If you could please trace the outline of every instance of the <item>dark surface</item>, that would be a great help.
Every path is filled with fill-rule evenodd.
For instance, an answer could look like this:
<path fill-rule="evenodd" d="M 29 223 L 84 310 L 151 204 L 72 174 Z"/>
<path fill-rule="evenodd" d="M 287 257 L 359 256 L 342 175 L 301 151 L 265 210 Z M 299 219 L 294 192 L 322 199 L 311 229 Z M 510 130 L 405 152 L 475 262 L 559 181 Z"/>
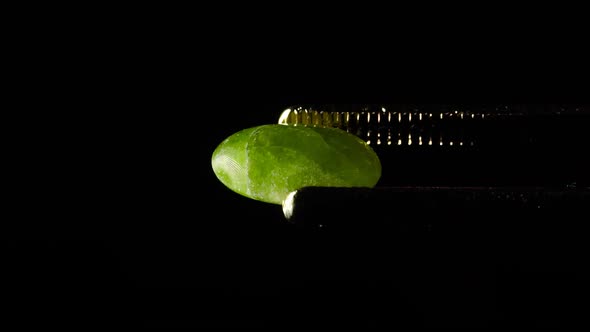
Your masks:
<path fill-rule="evenodd" d="M 101 140 L 90 146 L 101 155 L 76 160 L 81 167 L 71 174 L 87 182 L 61 184 L 62 191 L 40 191 L 58 198 L 37 206 L 38 219 L 16 239 L 9 242 L 7 275 L 12 315 L 23 325 L 92 326 L 161 327 L 389 327 L 492 326 L 547 327 L 586 324 L 588 275 L 585 267 L 588 229 L 586 211 L 535 211 L 509 208 L 489 213 L 477 210 L 415 211 L 390 211 L 389 218 L 402 220 L 407 224 L 424 224 L 436 219 L 443 227 L 365 230 L 361 219 L 357 229 L 341 231 L 301 229 L 284 221 L 281 207 L 249 200 L 230 191 L 216 179 L 210 167 L 211 152 L 222 139 L 241 129 L 265 123 L 274 123 L 287 103 L 243 106 L 242 112 L 224 112 L 224 107 L 240 107 L 236 102 L 218 106 L 215 113 L 190 109 L 166 114 L 155 112 L 123 118 L 117 125 L 100 128 Z M 403 168 L 409 175 L 399 182 L 420 178 L 407 163 Z M 495 173 L 487 173 L 476 179 L 488 183 L 496 179 Z M 498 222 L 505 227 L 489 233 L 484 226 Z M 78 195 L 87 185 L 94 189 L 90 195 Z M 442 174 L 436 179 L 454 183 Z M 354 205 L 335 207 L 354 211 Z M 575 164 L 572 168 L 578 171 L 583 165 Z M 508 174 L 502 167 L 497 174 Z"/>
<path fill-rule="evenodd" d="M 502 242 L 484 232 L 476 235 L 467 228 L 450 228 L 431 233 L 317 233 L 296 229 L 284 221 L 280 207 L 254 202 L 232 193 L 216 180 L 210 167 L 210 154 L 221 140 L 240 129 L 274 121 L 285 106 L 308 103 L 493 103 L 588 103 L 588 57 L 583 48 L 584 19 L 551 8 L 551 13 L 496 9 L 488 19 L 477 10 L 457 10 L 456 18 L 436 10 L 409 15 L 383 10 L 384 18 L 357 12 L 322 15 L 315 8 L 288 17 L 294 6 L 268 14 L 266 8 L 258 10 L 264 20 L 234 6 L 211 11 L 198 8 L 124 7 L 58 8 L 51 3 L 48 8 L 31 7 L 14 14 L 7 37 L 17 42 L 6 47 L 8 84 L 3 114 L 19 118 L 2 121 L 7 130 L 3 147 L 4 178 L 17 185 L 6 188 L 3 219 L 2 296 L 4 326 L 55 328 L 174 327 L 391 327 L 451 326 L 540 327 L 586 325 L 589 274 L 586 269 L 587 215 L 513 213 L 499 216 L 516 227 Z M 391 164 L 405 181 L 423 179 L 424 170 L 439 170 L 439 164 L 428 158 L 412 167 L 404 158 Z M 519 164 L 495 162 L 496 173 L 480 174 L 483 181 L 523 172 Z M 413 221 L 415 216 L 401 214 L 399 218 Z M 434 172 L 444 183 L 446 172 Z M 580 174 L 584 165 L 570 165 Z M 468 224 L 481 219 L 462 218 Z"/>
<path fill-rule="evenodd" d="M 15 167 L 4 175 L 18 184 L 8 192 L 4 258 L 2 299 L 9 309 L 4 314 L 21 327 L 153 327 L 371 327 L 508 326 L 537 327 L 586 325 L 589 276 L 586 270 L 587 216 L 566 213 L 530 214 L 514 211 L 501 215 L 416 215 L 401 212 L 397 218 L 418 223 L 431 218 L 459 220 L 467 227 L 444 228 L 431 232 L 312 232 L 294 227 L 285 221 L 280 207 L 249 200 L 229 191 L 215 177 L 210 166 L 211 153 L 222 140 L 240 129 L 277 121 L 280 111 L 293 104 L 316 103 L 496 103 L 587 103 L 587 84 L 578 84 L 585 70 L 573 61 L 577 55 L 587 67 L 587 57 L 577 50 L 544 44 L 533 54 L 500 45 L 485 44 L 453 53 L 454 45 L 415 38 L 426 49 L 419 52 L 397 43 L 372 47 L 365 33 L 354 47 L 347 33 L 339 46 L 331 34 L 321 37 L 320 45 L 310 45 L 310 38 L 278 35 L 256 43 L 251 39 L 288 22 L 282 19 L 251 33 L 239 25 L 222 33 L 215 26 L 194 27 L 195 18 L 160 20 L 161 16 L 146 15 L 144 22 L 105 31 L 112 22 L 102 17 L 87 30 L 65 21 L 63 31 L 52 31 L 53 23 L 34 28 L 30 38 L 19 38 L 34 49 L 16 47 L 25 62 L 18 74 L 12 86 L 26 86 L 17 107 L 6 112 L 23 116 L 20 122 L 4 122 L 16 131 L 7 138 L 7 146 L 17 152 L 5 161 Z M 383 176 L 410 183 L 435 181 L 465 185 L 465 180 L 519 180 L 514 174 L 525 174 L 520 164 L 480 158 L 476 162 L 498 172 L 460 178 L 447 176 L 462 160 L 469 164 L 475 160 L 459 155 L 420 159 L 410 152 L 398 159 L 383 160 L 393 169 Z M 495 217 L 514 227 L 502 239 L 468 226 L 482 221 L 493 223 Z M 584 166 L 562 155 L 538 160 L 539 165 L 570 163 L 574 174 L 583 174 Z M 566 54 L 554 69 L 539 57 L 549 49 Z M 554 179 L 550 172 L 533 172 L 533 181 Z M 122 20 L 140 16 L 135 9 Z M 571 151 L 583 159 L 587 150 Z M 486 54 L 490 59 L 475 59 L 476 54 Z M 366 56 L 358 60 L 354 50 Z"/>

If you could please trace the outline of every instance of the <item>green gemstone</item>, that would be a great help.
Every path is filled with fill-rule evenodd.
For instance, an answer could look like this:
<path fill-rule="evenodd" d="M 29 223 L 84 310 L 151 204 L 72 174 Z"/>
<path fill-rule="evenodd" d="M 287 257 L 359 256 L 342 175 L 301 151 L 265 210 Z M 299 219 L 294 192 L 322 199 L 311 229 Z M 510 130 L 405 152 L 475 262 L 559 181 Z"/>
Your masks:
<path fill-rule="evenodd" d="M 362 140 L 356 136 L 339 129 L 278 125 L 264 125 L 239 131 L 226 139 L 215 149 L 212 158 L 212 167 L 219 180 L 230 189 L 244 196 L 257 200 L 271 203 L 280 204 L 290 192 L 306 186 L 355 187 L 374 187 L 381 176 L 381 164 L 375 152 Z"/>

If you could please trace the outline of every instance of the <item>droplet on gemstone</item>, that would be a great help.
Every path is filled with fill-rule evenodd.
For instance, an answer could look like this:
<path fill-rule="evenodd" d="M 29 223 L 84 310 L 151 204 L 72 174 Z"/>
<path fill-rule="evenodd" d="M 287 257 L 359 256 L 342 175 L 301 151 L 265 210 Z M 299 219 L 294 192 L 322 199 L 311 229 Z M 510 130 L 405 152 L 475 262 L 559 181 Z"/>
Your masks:
<path fill-rule="evenodd" d="M 243 130 L 232 135 L 222 142 L 215 150 L 212 157 L 212 167 L 219 180 L 230 189 L 242 195 L 257 200 L 280 205 L 290 192 L 308 186 L 351 187 L 374 187 L 381 176 L 381 164 L 375 152 L 362 140 L 356 136 L 339 129 L 281 125 L 264 125 Z"/>

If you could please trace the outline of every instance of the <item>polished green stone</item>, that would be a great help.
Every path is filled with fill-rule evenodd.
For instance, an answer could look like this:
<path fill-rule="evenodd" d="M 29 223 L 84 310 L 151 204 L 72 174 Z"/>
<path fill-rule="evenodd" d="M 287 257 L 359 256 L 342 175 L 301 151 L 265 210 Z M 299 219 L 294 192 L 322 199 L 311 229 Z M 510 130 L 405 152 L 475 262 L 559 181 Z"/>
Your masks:
<path fill-rule="evenodd" d="M 219 180 L 230 189 L 244 196 L 257 200 L 277 204 L 281 204 L 289 192 L 308 186 L 353 187 L 374 187 L 381 176 L 381 164 L 375 152 L 362 140 L 356 136 L 339 129 L 280 125 L 264 125 L 239 131 L 226 139 L 214 150 L 212 157 L 212 167 Z"/>

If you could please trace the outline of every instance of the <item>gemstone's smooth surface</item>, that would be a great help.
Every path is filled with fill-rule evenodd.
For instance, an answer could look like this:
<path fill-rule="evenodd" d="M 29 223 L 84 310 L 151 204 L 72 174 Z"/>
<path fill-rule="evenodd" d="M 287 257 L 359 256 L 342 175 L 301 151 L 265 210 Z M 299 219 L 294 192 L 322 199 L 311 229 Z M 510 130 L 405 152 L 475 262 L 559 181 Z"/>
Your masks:
<path fill-rule="evenodd" d="M 357 187 L 374 187 L 381 176 L 381 165 L 378 157 L 372 149 L 361 139 L 340 129 L 277 125 L 264 125 L 243 130 L 232 135 L 222 142 L 214 151 L 212 157 L 212 167 L 219 180 L 230 189 L 244 196 L 257 200 L 280 205 L 290 192 L 306 186 Z"/>

